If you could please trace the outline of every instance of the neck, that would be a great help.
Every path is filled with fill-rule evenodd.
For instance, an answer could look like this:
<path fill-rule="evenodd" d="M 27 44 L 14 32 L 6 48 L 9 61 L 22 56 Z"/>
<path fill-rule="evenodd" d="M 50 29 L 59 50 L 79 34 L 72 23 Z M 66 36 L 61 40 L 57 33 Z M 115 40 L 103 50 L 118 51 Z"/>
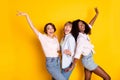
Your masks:
<path fill-rule="evenodd" d="M 69 33 L 65 34 L 64 32 L 64 36 L 65 35 L 71 34 Z"/>
<path fill-rule="evenodd" d="M 82 34 L 84 34 L 84 31 L 81 31 Z"/>
<path fill-rule="evenodd" d="M 54 38 L 54 35 L 49 35 L 47 34 L 48 37 L 53 38 Z"/>

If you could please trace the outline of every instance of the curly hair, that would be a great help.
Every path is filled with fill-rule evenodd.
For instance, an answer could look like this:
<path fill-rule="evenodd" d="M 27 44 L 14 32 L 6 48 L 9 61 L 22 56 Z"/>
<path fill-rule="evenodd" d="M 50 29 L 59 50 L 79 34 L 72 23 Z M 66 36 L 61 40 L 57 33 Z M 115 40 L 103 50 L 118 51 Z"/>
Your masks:
<path fill-rule="evenodd" d="M 79 34 L 79 32 L 80 32 L 78 23 L 81 22 L 85 25 L 85 29 L 84 33 L 89 34 L 91 34 L 91 29 L 88 24 L 84 21 L 79 19 L 76 20 L 72 22 L 72 27 L 73 27 L 71 32 L 75 39 L 76 41 Z"/>

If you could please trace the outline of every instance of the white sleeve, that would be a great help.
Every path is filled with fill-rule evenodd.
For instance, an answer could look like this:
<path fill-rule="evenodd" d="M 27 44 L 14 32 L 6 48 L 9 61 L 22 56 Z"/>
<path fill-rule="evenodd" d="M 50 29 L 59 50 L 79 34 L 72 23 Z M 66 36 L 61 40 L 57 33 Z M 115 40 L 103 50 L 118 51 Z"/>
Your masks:
<path fill-rule="evenodd" d="M 44 34 L 43 34 L 39 32 L 38 35 L 38 39 L 39 39 L 42 44 L 43 42 L 45 38 L 44 39 Z"/>
<path fill-rule="evenodd" d="M 80 59 L 80 57 L 83 52 L 84 39 L 83 38 L 79 38 L 77 41 L 77 44 L 75 54 L 74 58 Z"/>
<path fill-rule="evenodd" d="M 89 23 L 88 25 L 92 30 L 92 27 Z"/>

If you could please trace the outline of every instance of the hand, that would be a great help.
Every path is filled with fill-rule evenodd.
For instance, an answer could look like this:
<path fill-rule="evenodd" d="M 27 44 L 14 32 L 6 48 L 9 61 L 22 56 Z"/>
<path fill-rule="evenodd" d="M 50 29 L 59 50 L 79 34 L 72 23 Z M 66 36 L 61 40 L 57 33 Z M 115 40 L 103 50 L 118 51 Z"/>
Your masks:
<path fill-rule="evenodd" d="M 24 12 L 18 11 L 17 12 L 17 16 L 27 16 L 28 14 Z"/>
<path fill-rule="evenodd" d="M 70 50 L 67 49 L 63 51 L 65 54 L 70 55 L 71 55 L 71 54 Z"/>
<path fill-rule="evenodd" d="M 97 8 L 96 8 L 94 8 L 97 15 L 99 12 Z"/>
<path fill-rule="evenodd" d="M 63 70 L 66 72 L 72 71 L 74 67 L 72 66 Z"/>

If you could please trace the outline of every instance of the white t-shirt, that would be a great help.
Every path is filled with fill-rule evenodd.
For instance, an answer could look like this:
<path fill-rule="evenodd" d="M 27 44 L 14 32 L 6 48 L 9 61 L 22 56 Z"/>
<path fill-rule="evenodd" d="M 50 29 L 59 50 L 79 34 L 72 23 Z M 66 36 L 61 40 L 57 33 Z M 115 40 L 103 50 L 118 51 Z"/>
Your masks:
<path fill-rule="evenodd" d="M 89 36 L 86 34 L 82 34 L 84 33 L 79 32 L 79 34 L 77 38 L 77 43 L 75 55 L 74 57 L 78 59 L 79 59 L 81 55 L 82 55 L 86 56 L 92 52 L 94 53 L 94 48 L 93 50 L 94 46 L 91 44 Z M 92 28 L 90 25 L 88 26 L 91 28 Z"/>
<path fill-rule="evenodd" d="M 41 43 L 44 53 L 46 57 L 58 57 L 58 52 L 56 52 L 60 50 L 60 48 L 59 43 L 57 38 L 56 37 L 52 38 L 51 38 L 44 34 L 41 34 L 39 31 L 38 38 Z"/>

